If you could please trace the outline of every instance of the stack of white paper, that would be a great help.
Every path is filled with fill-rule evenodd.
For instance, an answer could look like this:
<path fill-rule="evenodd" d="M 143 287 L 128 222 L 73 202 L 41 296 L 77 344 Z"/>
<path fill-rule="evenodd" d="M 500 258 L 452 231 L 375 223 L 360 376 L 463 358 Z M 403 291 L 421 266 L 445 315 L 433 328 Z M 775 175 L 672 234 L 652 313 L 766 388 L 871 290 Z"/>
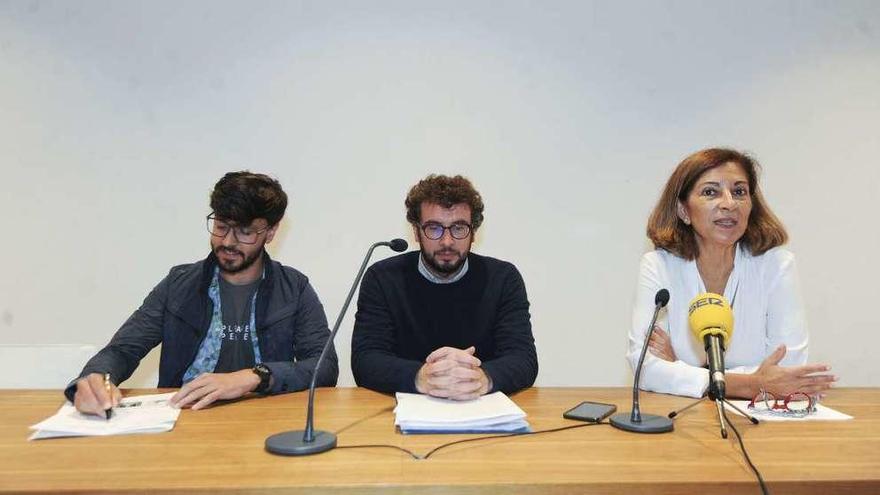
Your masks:
<path fill-rule="evenodd" d="M 496 392 L 470 401 L 455 401 L 418 394 L 396 393 L 397 405 L 395 409 L 395 423 L 404 434 L 417 433 L 465 433 L 522 432 L 530 431 L 525 412 L 521 409 L 502 392 Z"/>
<path fill-rule="evenodd" d="M 168 401 L 175 393 L 171 393 L 139 396 L 123 398 L 113 410 L 111 418 L 107 420 L 104 416 L 86 415 L 78 412 L 72 404 L 66 402 L 56 414 L 45 420 L 30 427 L 34 432 L 28 440 L 76 436 L 99 436 L 138 433 L 152 433 L 168 431 L 173 428 L 181 410 L 171 406 Z"/>

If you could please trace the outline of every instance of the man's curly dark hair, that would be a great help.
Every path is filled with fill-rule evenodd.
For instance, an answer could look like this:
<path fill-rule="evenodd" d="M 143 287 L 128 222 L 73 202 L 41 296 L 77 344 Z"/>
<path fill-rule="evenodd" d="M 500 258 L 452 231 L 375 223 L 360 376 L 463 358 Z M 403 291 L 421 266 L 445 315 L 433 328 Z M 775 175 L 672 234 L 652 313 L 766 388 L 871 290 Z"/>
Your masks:
<path fill-rule="evenodd" d="M 471 228 L 475 232 L 484 220 L 483 214 L 484 206 L 481 197 L 468 179 L 460 175 L 451 176 L 431 174 L 411 188 L 405 200 L 405 205 L 407 209 L 407 220 L 414 225 L 420 225 L 421 204 L 425 202 L 437 204 L 445 208 L 449 208 L 456 204 L 464 203 L 471 207 Z"/>

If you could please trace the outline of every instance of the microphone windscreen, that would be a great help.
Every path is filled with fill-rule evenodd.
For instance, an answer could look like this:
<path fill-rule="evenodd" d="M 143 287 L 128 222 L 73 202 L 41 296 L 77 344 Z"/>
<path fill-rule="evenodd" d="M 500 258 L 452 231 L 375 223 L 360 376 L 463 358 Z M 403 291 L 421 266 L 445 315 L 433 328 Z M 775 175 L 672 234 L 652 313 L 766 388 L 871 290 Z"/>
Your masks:
<path fill-rule="evenodd" d="M 403 239 L 398 238 L 392 239 L 389 243 L 389 247 L 396 252 L 401 252 L 405 251 L 408 247 L 408 242 Z"/>
<path fill-rule="evenodd" d="M 688 320 L 691 332 L 702 346 L 705 335 L 718 335 L 722 338 L 725 349 L 733 333 L 733 313 L 729 303 L 724 296 L 713 293 L 703 293 L 694 298 L 690 303 Z"/>
<path fill-rule="evenodd" d="M 655 306 L 664 307 L 666 306 L 668 302 L 670 297 L 670 293 L 667 289 L 663 288 L 658 291 L 655 296 Z"/>

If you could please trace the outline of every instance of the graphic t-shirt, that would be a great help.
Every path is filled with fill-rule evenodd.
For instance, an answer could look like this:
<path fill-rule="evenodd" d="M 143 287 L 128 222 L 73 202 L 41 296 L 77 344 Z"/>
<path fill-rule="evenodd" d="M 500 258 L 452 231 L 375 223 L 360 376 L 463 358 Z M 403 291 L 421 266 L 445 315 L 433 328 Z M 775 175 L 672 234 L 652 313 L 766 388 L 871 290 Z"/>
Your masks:
<path fill-rule="evenodd" d="M 252 337 L 253 330 L 250 326 L 252 303 L 253 297 L 260 283 L 260 280 L 244 285 L 234 285 L 219 276 L 219 289 L 222 313 L 221 346 L 219 357 L 214 371 L 220 373 L 232 372 L 252 368 L 255 364 Z"/>

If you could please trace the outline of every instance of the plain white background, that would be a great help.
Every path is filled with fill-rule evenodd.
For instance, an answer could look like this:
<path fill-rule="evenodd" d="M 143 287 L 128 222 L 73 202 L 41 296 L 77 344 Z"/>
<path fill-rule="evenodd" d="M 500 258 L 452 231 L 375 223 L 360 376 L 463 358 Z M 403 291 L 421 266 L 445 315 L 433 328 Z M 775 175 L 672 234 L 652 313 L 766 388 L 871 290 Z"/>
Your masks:
<path fill-rule="evenodd" d="M 410 236 L 402 201 L 409 186 L 430 172 L 461 173 L 473 179 L 488 206 L 475 251 L 515 262 L 527 282 L 540 363 L 539 386 L 624 385 L 632 380 L 624 355 L 639 256 L 650 247 L 644 235 L 646 218 L 671 170 L 685 155 L 707 146 L 730 146 L 753 153 L 764 166 L 763 185 L 770 204 L 788 226 L 799 264 L 811 335 L 811 360 L 832 363 L 844 386 L 880 385 L 876 372 L 880 181 L 880 3 L 872 1 L 419 2 L 0 1 L 0 257 L 0 333 L 4 344 L 24 347 L 103 345 L 171 266 L 205 257 L 209 243 L 204 223 L 210 189 L 223 172 L 246 168 L 277 176 L 291 197 L 290 209 L 270 253 L 309 275 L 333 322 L 365 250 L 373 241 Z M 43 374 L 74 375 L 80 368 L 36 351 L 11 368 L 20 386 L 40 384 Z M 349 364 L 352 310 L 337 337 L 342 385 L 353 385 Z M 158 359 L 153 353 L 129 384 L 153 386 Z"/>

